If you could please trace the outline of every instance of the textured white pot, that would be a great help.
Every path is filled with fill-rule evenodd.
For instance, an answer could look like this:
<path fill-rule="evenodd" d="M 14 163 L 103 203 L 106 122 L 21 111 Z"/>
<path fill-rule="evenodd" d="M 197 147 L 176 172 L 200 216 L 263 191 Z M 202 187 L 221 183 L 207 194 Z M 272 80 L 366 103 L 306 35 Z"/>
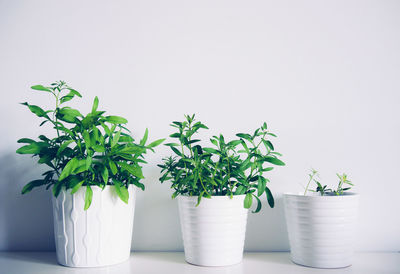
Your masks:
<path fill-rule="evenodd" d="M 291 250 L 291 258 L 294 263 L 306 266 L 321 268 L 338 268 L 350 266 L 352 264 L 354 236 L 357 219 L 358 205 L 359 195 L 352 193 L 346 193 L 345 195 L 335 196 L 309 196 L 290 194 L 284 194 L 284 201 L 285 213 Z"/>
<path fill-rule="evenodd" d="M 57 257 L 58 262 L 63 265 L 73 267 L 94 267 L 110 265 L 120 263 L 128 259 L 130 255 L 133 225 L 135 200 L 135 187 L 131 184 L 128 189 L 129 193 L 129 200 L 128 204 L 122 202 L 115 192 L 114 186 L 106 186 L 103 191 L 98 187 L 92 187 L 93 193 L 92 203 L 88 210 L 84 212 L 84 199 L 86 187 L 81 187 L 75 194 L 71 195 L 69 191 L 62 190 L 57 198 L 53 197 L 53 204 L 54 226 Z"/>
<path fill-rule="evenodd" d="M 211 199 L 203 198 L 200 203 L 196 208 L 197 200 L 197 196 L 192 197 L 184 196 L 178 196 L 178 202 L 180 215 L 180 219 L 184 245 L 185 258 L 188 263 L 203 266 L 223 266 L 237 264 L 242 261 L 244 244 L 248 210 L 243 207 L 243 204 L 245 195 L 236 195 L 232 199 L 228 196 L 213 196 Z"/>

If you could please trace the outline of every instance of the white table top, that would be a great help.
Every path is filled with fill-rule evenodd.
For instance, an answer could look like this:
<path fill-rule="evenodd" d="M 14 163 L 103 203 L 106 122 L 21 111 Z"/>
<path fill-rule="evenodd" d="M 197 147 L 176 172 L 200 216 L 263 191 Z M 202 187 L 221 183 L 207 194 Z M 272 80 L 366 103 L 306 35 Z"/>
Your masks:
<path fill-rule="evenodd" d="M 284 252 L 262 253 L 245 253 L 243 262 L 237 265 L 226 267 L 202 267 L 191 265 L 185 262 L 183 252 L 133 252 L 129 261 L 118 265 L 100 268 L 70 268 L 58 265 L 56 261 L 55 253 L 51 252 L 0 252 L 0 274 L 49 273 L 53 274 L 62 273 L 104 273 L 111 274 L 116 273 L 120 274 L 129 273 L 141 274 L 139 273 L 152 274 L 171 273 L 178 274 L 180 273 L 191 274 L 199 273 L 204 274 L 238 274 L 247 273 L 251 274 L 266 273 L 327 273 L 331 274 L 342 273 L 356 273 L 365 274 L 374 273 L 379 274 L 400 273 L 400 253 L 356 253 L 353 265 L 347 268 L 337 269 L 318 269 L 305 267 L 296 265 L 290 261 L 289 253 Z"/>

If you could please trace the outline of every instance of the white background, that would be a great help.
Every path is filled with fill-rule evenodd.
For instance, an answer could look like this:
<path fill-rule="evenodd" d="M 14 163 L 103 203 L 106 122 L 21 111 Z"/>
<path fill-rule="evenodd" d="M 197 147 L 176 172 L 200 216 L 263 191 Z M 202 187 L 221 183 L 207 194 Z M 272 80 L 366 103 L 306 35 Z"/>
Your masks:
<path fill-rule="evenodd" d="M 20 196 L 21 187 L 28 181 L 38 178 L 43 169 L 27 156 L 15 155 L 16 140 L 23 137 L 37 137 L 42 131 L 39 119 L 18 103 L 26 101 L 50 107 L 52 102 L 45 93 L 29 91 L 32 84 L 48 84 L 55 80 L 65 80 L 84 95 L 73 106 L 87 113 L 95 95 L 100 97 L 100 107 L 109 113 L 126 117 L 135 137 L 140 137 L 148 126 L 152 140 L 171 134 L 170 121 L 182 119 L 184 113 L 197 113 L 198 118 L 211 128 L 205 136 L 223 132 L 228 138 L 235 133 L 252 131 L 266 121 L 278 137 L 274 143 L 287 165 L 270 173 L 270 187 L 275 194 L 277 205 L 272 211 L 265 204 L 262 213 L 250 215 L 247 228 L 246 249 L 262 251 L 288 250 L 288 246 L 281 195 L 285 191 L 298 192 L 305 185 L 309 168 L 314 167 L 320 171 L 323 182 L 332 186 L 337 183 L 335 172 L 347 172 L 361 196 L 357 250 L 400 251 L 399 177 L 400 151 L 400 1 L 190 1 L 186 0 L 154 1 L 0 1 L 0 78 L 1 102 L 0 113 L 2 129 L 0 136 L 0 250 L 54 250 L 50 192 L 35 190 L 27 196 Z M 156 166 L 170 151 L 163 147 L 147 157 L 149 165 L 144 168 L 146 191 L 138 194 L 134 231 L 133 250 L 183 250 L 176 201 L 170 199 L 169 185 L 158 184 L 159 170 Z"/>

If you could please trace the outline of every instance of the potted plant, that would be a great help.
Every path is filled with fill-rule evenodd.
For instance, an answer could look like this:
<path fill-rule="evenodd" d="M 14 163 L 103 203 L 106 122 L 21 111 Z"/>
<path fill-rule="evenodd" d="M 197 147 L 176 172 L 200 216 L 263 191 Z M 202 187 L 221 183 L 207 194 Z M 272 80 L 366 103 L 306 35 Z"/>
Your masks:
<path fill-rule="evenodd" d="M 203 123 L 195 121 L 194 116 L 185 115 L 186 120 L 182 122 L 174 122 L 170 125 L 178 130 L 170 136 L 178 141 L 166 144 L 176 155 L 163 159 L 163 164 L 159 165 L 162 175 L 159 182 L 172 181 L 171 187 L 174 191 L 172 198 L 178 197 L 178 202 L 185 254 L 185 258 L 188 263 L 204 266 L 222 266 L 236 264 L 242 261 L 248 209 L 252 206 L 253 197 L 257 202 L 257 206 L 254 212 L 259 212 L 261 208 L 261 202 L 259 197 L 265 193 L 270 207 L 274 206 L 273 196 L 267 184 L 269 180 L 264 176 L 274 168 L 266 165 L 271 164 L 281 166 L 285 164 L 278 159 L 279 153 L 274 151 L 274 147 L 269 138 L 277 136 L 268 131 L 266 122 L 252 134 L 238 133 L 236 139 L 227 142 L 223 135 L 213 136 L 210 140 L 214 147 L 203 147 L 194 136 L 200 129 L 208 129 Z"/>
<path fill-rule="evenodd" d="M 117 116 L 104 116 L 105 111 L 98 111 L 99 99 L 95 97 L 91 112 L 84 116 L 76 109 L 66 106 L 65 103 L 76 97 L 81 97 L 80 93 L 67 85 L 62 80 L 47 87 L 40 85 L 32 86 L 33 90 L 46 92 L 55 97 L 55 108 L 50 110 L 44 110 L 39 106 L 23 103 L 32 112 L 44 120 L 39 126 L 50 125 L 55 131 L 55 137 L 40 135 L 37 140 L 26 138 L 17 141 L 23 144 L 16 152 L 20 154 L 31 154 L 39 158 L 38 163 L 49 166 L 49 170 L 43 173 L 43 177 L 28 183 L 22 190 L 23 194 L 30 192 L 33 188 L 41 186 L 52 189 L 53 199 L 54 226 L 57 257 L 59 263 L 66 266 L 79 267 L 89 267 L 102 266 L 120 263 L 128 259 L 130 255 L 135 201 L 135 186 L 144 190 L 144 186 L 140 181 L 143 177 L 141 165 L 145 163 L 143 156 L 147 150 L 152 150 L 164 140 L 158 140 L 146 145 L 148 134 L 147 128 L 142 140 L 136 144 L 125 126 L 127 119 Z"/>
<path fill-rule="evenodd" d="M 337 174 L 339 181 L 338 185 L 336 189 L 328 189 L 326 185 L 323 186 L 317 179 L 318 175 L 317 171 L 312 170 L 304 193 L 298 194 L 284 194 L 284 203 L 286 219 L 291 250 L 291 258 L 294 263 L 306 266 L 321 268 L 338 268 L 350 266 L 352 262 L 354 235 L 357 216 L 359 195 L 348 191 L 353 185 L 348 179 L 346 174 Z M 311 182 L 316 183 L 316 190 L 312 192 L 309 188 Z"/>

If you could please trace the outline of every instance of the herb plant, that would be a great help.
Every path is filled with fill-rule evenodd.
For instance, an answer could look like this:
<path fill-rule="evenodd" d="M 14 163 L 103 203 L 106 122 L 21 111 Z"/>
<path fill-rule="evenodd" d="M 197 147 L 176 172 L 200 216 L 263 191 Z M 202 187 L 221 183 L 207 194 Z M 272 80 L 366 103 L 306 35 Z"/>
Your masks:
<path fill-rule="evenodd" d="M 104 116 L 105 111 L 98 111 L 99 99 L 95 97 L 91 112 L 84 116 L 78 110 L 64 105 L 75 97 L 82 97 L 80 93 L 62 81 L 57 81 L 48 87 L 37 85 L 30 87 L 34 90 L 47 92 L 55 97 L 55 109 L 45 110 L 38 106 L 23 103 L 32 113 L 43 119 L 40 125 L 49 124 L 55 131 L 55 137 L 47 137 L 41 134 L 37 140 L 22 138 L 17 142 L 25 144 L 15 152 L 22 154 L 31 154 L 39 158 L 38 163 L 47 165 L 50 169 L 42 174 L 42 178 L 30 182 L 22 189 L 22 194 L 29 192 L 35 187 L 46 186 L 46 190 L 51 187 L 53 193 L 57 198 L 62 188 L 71 189 L 72 195 L 82 187 L 86 188 L 84 210 L 88 209 L 91 203 L 93 193 L 91 187 L 96 186 L 103 188 L 107 185 L 114 185 L 117 194 L 123 202 L 128 203 L 129 193 L 127 189 L 130 183 L 144 190 L 145 186 L 140 181 L 143 177 L 141 164 L 146 163 L 143 156 L 147 150 L 151 150 L 165 140 L 163 138 L 146 145 L 148 134 L 147 128 L 139 143 L 135 143 L 128 129 L 124 125 L 128 122 L 125 118 L 118 116 Z"/>
<path fill-rule="evenodd" d="M 264 175 L 273 169 L 270 164 L 281 166 L 286 165 L 278 157 L 280 153 L 274 151 L 274 147 L 269 138 L 277 136 L 268 131 L 266 122 L 252 134 L 242 133 L 235 134 L 239 138 L 227 141 L 222 134 L 218 136 L 214 136 L 209 140 L 214 147 L 204 147 L 200 144 L 200 140 L 195 138 L 195 134 L 201 129 L 209 129 L 203 123 L 195 121 L 195 114 L 191 115 L 185 115 L 186 120 L 182 122 L 175 121 L 170 125 L 178 130 L 169 136 L 177 141 L 165 144 L 171 148 L 175 155 L 163 159 L 163 164 L 159 165 L 162 175 L 159 182 L 172 181 L 171 187 L 175 190 L 172 196 L 174 198 L 178 195 L 198 196 L 198 205 L 203 197 L 208 198 L 212 196 L 222 196 L 245 195 L 244 208 L 250 208 L 254 197 L 257 201 L 257 209 L 253 212 L 259 212 L 262 206 L 259 197 L 265 192 L 270 208 L 274 207 L 274 198 L 267 184 L 269 180 Z"/>
<path fill-rule="evenodd" d="M 343 195 L 345 191 L 349 190 L 352 188 L 350 187 L 344 187 L 345 184 L 352 186 L 355 186 L 347 179 L 347 175 L 344 173 L 341 175 L 337 173 L 336 175 L 338 176 L 339 180 L 338 186 L 337 186 L 336 190 L 334 189 L 327 188 L 327 185 L 322 186 L 322 184 L 316 179 L 314 178 L 318 176 L 318 172 L 316 170 L 312 169 L 310 174 L 309 175 L 309 180 L 305 190 L 304 195 L 306 195 L 308 191 L 319 192 L 321 196 L 328 195 Z M 316 190 L 309 190 L 309 186 L 311 181 L 315 182 L 317 185 Z"/>

